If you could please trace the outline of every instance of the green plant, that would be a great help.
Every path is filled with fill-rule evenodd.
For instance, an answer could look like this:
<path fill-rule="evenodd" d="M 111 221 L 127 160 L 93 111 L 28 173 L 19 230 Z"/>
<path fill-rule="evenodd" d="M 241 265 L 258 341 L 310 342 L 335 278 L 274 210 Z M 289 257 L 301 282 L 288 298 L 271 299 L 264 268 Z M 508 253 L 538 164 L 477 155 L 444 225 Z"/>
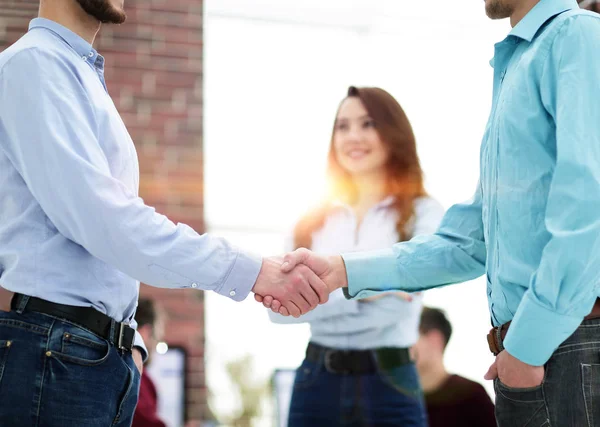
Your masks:
<path fill-rule="evenodd" d="M 270 381 L 257 380 L 254 375 L 254 363 L 253 356 L 249 355 L 245 356 L 227 363 L 225 368 L 231 383 L 232 392 L 234 393 L 237 404 L 235 410 L 228 414 L 215 414 L 222 425 L 230 427 L 252 427 L 261 415 L 265 401 L 270 395 Z M 212 400 L 216 397 L 212 396 Z"/>

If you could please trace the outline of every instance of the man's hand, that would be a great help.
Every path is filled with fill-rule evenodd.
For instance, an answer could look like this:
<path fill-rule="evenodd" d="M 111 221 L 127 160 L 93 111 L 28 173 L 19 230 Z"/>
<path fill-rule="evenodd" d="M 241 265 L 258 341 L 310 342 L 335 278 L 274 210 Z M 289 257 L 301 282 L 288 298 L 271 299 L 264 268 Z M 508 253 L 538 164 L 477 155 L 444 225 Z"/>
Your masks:
<path fill-rule="evenodd" d="M 278 301 L 280 307 L 284 308 L 286 313 L 296 317 L 306 313 L 319 305 L 328 301 L 329 293 L 328 287 L 318 275 L 305 265 L 300 265 L 296 268 L 285 271 L 281 268 L 282 262 L 280 258 L 265 258 L 253 290 L 256 299 L 262 301 L 264 296 L 269 296 Z"/>
<path fill-rule="evenodd" d="M 0 311 L 4 311 L 8 312 L 12 309 L 10 307 L 11 303 L 11 300 L 13 296 L 13 292 L 7 290 L 0 286 Z"/>
<path fill-rule="evenodd" d="M 535 366 L 529 365 L 512 356 L 505 349 L 498 354 L 495 361 L 491 366 L 485 376 L 485 380 L 492 380 L 498 378 L 502 384 L 508 387 L 517 389 L 537 387 L 542 384 L 544 378 L 545 370 L 543 366 Z"/>
<path fill-rule="evenodd" d="M 320 256 L 309 250 L 304 248 L 300 248 L 284 256 L 281 266 L 281 270 L 287 273 L 300 264 L 306 265 L 308 267 L 324 281 L 328 288 L 330 293 L 339 288 L 347 286 L 347 278 L 345 265 L 341 256 Z"/>
<path fill-rule="evenodd" d="M 284 256 L 283 261 L 280 267 L 281 271 L 287 273 L 292 272 L 299 268 L 307 267 L 323 281 L 326 287 L 328 294 L 341 287 L 347 286 L 347 279 L 345 266 L 341 256 L 334 256 L 326 257 L 317 255 L 306 248 L 301 248 Z M 285 304 L 282 304 L 281 300 L 271 293 L 256 293 L 255 298 L 258 302 L 262 302 L 265 307 L 271 309 L 272 311 L 286 316 L 293 313 L 288 310 Z"/>
<path fill-rule="evenodd" d="M 134 362 L 140 374 L 140 376 L 143 372 L 143 358 L 140 350 L 136 347 L 135 346 L 132 350 L 132 354 Z"/>

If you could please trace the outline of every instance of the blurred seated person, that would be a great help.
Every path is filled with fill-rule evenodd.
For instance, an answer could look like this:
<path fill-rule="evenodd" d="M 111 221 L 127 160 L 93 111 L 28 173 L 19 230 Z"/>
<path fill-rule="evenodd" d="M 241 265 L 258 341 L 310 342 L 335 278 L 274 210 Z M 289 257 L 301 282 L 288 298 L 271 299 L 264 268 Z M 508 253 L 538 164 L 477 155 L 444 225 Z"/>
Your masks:
<path fill-rule="evenodd" d="M 153 300 L 145 298 L 140 298 L 135 315 L 135 319 L 138 324 L 138 330 L 141 335 L 148 350 L 148 357 L 145 363 L 145 368 L 151 363 L 157 344 L 162 340 L 164 333 L 164 326 L 162 313 L 156 308 Z M 135 411 L 132 427 L 166 427 L 166 424 L 158 417 L 158 396 L 156 388 L 146 369 L 144 369 L 142 373 L 140 385 L 139 398 Z"/>
<path fill-rule="evenodd" d="M 443 311 L 435 308 L 424 307 L 421 316 L 419 331 L 420 336 L 414 348 L 417 368 L 425 396 L 425 401 L 430 427 L 496 427 L 496 423 L 493 403 L 482 385 L 457 375 L 449 374 L 445 368 L 443 360 L 445 350 L 452 333 L 452 327 Z"/>

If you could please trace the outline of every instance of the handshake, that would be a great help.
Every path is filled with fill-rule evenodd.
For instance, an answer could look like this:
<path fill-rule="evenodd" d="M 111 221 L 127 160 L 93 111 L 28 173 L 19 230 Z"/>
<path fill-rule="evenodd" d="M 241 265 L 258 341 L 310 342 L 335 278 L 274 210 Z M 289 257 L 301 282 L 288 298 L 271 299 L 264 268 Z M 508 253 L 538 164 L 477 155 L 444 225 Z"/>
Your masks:
<path fill-rule="evenodd" d="M 265 258 L 255 284 L 252 290 L 255 294 L 255 299 L 266 307 L 281 315 L 297 317 L 328 301 L 329 294 L 338 288 L 347 286 L 346 268 L 341 256 L 319 256 L 307 249 L 301 248 L 284 256 Z"/>

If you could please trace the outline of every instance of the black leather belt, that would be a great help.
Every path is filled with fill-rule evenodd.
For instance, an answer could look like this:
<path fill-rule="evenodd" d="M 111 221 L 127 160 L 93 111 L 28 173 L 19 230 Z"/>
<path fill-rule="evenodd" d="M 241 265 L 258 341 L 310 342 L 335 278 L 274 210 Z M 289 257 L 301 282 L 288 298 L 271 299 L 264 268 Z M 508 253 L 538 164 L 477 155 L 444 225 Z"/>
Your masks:
<path fill-rule="evenodd" d="M 316 363 L 323 363 L 327 371 L 334 374 L 349 375 L 371 374 L 383 369 L 390 369 L 411 363 L 410 352 L 408 348 L 380 348 L 373 350 L 342 350 L 324 347 L 313 343 L 309 343 L 306 353 L 306 360 Z"/>
<path fill-rule="evenodd" d="M 14 312 L 20 307 L 25 297 L 29 298 L 24 308 L 21 309 L 25 312 L 36 312 L 49 315 L 69 321 L 82 327 L 107 340 L 114 346 L 121 350 L 131 351 L 133 344 L 135 334 L 135 330 L 126 323 L 117 321 L 91 307 L 82 307 L 66 305 L 55 303 L 34 297 L 28 297 L 21 294 L 15 293 L 11 301 L 11 308 Z"/>

